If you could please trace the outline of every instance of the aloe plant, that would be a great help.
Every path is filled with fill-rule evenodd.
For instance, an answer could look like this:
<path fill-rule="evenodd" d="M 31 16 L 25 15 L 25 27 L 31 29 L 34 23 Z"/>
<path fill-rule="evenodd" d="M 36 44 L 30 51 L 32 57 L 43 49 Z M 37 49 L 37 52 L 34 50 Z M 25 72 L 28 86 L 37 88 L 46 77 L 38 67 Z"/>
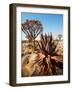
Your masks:
<path fill-rule="evenodd" d="M 55 53 L 56 46 L 53 40 L 52 33 L 49 34 L 51 35 L 47 34 L 49 35 L 45 34 L 46 35 L 41 34 L 41 36 L 39 44 L 40 52 L 46 56 L 41 60 L 41 70 L 40 75 L 56 75 L 57 74 L 56 67 L 60 68 L 61 69 L 62 69 L 63 63 L 59 61 L 57 61 L 53 58 L 51 57 L 56 56 L 58 56 L 56 52 Z"/>

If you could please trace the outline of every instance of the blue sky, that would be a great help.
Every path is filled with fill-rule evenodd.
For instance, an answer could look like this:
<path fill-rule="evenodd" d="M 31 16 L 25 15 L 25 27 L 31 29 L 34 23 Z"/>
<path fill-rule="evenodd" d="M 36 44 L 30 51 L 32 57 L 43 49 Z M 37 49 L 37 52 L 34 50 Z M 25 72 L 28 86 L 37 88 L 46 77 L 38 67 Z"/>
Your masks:
<path fill-rule="evenodd" d="M 45 33 L 52 32 L 52 33 L 55 38 L 58 34 L 63 34 L 63 15 L 61 14 L 47 14 L 41 13 L 43 14 L 37 13 L 33 13 L 21 12 L 21 23 L 22 23 L 26 21 L 26 19 L 31 20 L 38 20 L 42 23 L 43 29 L 44 34 Z M 24 33 L 22 31 L 22 39 L 26 38 L 25 37 Z"/>

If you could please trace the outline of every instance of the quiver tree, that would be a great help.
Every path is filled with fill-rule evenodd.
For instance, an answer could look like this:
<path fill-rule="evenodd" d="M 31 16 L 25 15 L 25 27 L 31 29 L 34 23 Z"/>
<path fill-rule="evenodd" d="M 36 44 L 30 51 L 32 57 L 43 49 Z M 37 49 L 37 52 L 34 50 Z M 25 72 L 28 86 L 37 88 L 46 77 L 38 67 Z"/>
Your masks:
<path fill-rule="evenodd" d="M 41 33 L 43 28 L 42 29 L 42 25 L 40 21 L 38 20 L 26 20 L 26 22 L 22 23 L 21 26 L 22 31 L 25 33 L 26 37 L 29 41 L 33 43 L 33 52 L 35 49 L 35 40 L 40 33 Z"/>
<path fill-rule="evenodd" d="M 59 40 L 61 40 L 62 36 L 60 33 L 58 36 Z"/>
<path fill-rule="evenodd" d="M 41 34 L 40 42 L 39 43 L 39 47 L 42 54 L 46 56 L 41 60 L 40 59 L 41 63 L 41 70 L 40 75 L 56 75 L 57 74 L 56 69 L 57 66 L 59 68 L 62 69 L 63 63 L 61 61 L 57 61 L 57 60 L 62 59 L 64 58 L 59 58 L 61 57 L 57 55 L 55 51 L 56 47 L 55 43 L 54 42 L 52 37 L 52 33 L 49 34 L 51 35 L 44 34 L 46 35 Z"/>

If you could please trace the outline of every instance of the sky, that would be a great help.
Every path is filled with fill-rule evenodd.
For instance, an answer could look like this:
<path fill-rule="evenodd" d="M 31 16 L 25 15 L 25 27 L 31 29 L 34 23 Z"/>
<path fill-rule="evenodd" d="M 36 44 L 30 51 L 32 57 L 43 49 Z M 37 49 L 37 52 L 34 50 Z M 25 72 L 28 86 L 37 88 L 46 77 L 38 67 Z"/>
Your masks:
<path fill-rule="evenodd" d="M 57 37 L 58 34 L 62 34 L 63 36 L 63 14 L 47 14 L 41 13 L 43 14 L 39 13 L 33 13 L 21 12 L 21 23 L 24 23 L 27 19 L 30 20 L 39 20 L 41 23 L 43 27 L 43 33 L 53 32 L 52 33 L 52 35 L 55 37 Z M 22 40 L 25 39 L 25 35 L 22 31 Z M 38 36 L 38 38 L 39 38 L 39 37 Z"/>

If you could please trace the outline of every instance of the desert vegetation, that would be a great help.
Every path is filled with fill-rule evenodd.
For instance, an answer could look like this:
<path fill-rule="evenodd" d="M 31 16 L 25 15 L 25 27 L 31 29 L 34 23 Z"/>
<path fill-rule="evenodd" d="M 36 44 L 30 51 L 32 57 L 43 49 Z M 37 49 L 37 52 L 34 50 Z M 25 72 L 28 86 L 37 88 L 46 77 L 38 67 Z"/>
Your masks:
<path fill-rule="evenodd" d="M 51 32 L 50 33 L 46 32 L 48 33 L 43 33 L 43 28 L 41 22 L 38 20 L 26 20 L 26 22 L 22 23 L 21 26 L 22 31 L 23 31 L 26 36 L 27 40 L 23 40 L 22 43 L 22 58 L 21 63 L 22 61 L 21 73 L 22 77 L 33 76 L 45 76 L 58 75 L 62 75 L 63 73 L 63 52 L 60 52 L 61 49 L 59 49 L 58 41 L 59 43 L 61 39 L 61 35 L 59 35 L 59 40 L 55 40 L 54 41 L 53 36 Z M 40 40 L 36 40 L 36 39 L 39 34 L 40 36 Z"/>

